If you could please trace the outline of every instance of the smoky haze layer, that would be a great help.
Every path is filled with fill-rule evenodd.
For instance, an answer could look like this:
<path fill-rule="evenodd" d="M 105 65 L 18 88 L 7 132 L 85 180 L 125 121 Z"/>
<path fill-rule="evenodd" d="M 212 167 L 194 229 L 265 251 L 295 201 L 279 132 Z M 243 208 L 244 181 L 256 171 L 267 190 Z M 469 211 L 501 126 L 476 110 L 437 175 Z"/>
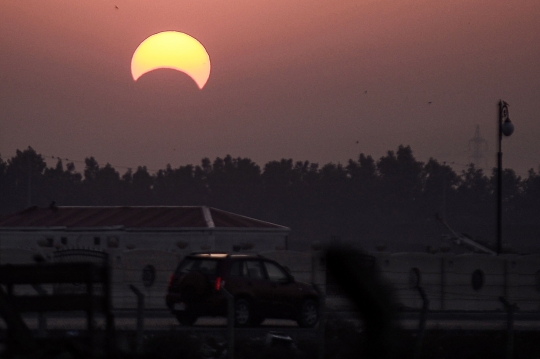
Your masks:
<path fill-rule="evenodd" d="M 31 205 L 47 206 L 54 200 L 58 206 L 116 206 L 205 205 L 291 227 L 290 249 L 307 250 L 313 241 L 327 241 L 332 237 L 359 244 L 367 250 L 461 251 L 440 236 L 449 233 L 436 218 L 437 213 L 458 232 L 462 232 L 491 248 L 495 247 L 496 172 L 487 173 L 471 164 L 459 174 L 451 167 L 432 158 L 425 163 L 416 160 L 410 146 L 399 146 L 396 151 L 389 151 L 377 160 L 364 153 L 344 164 L 322 164 L 284 159 L 268 162 L 262 167 L 248 158 L 225 156 L 212 160 L 205 158 L 197 165 L 168 166 L 154 173 L 143 166 L 121 173 L 109 164 L 101 165 L 92 157 L 85 158 L 84 168 L 76 168 L 76 164 L 58 159 L 55 166 L 48 167 L 43 156 L 30 147 L 18 151 L 12 158 L 0 158 L 0 214 L 4 215 L 21 210 Z M 503 171 L 503 251 L 520 253 L 540 250 L 535 243 L 540 233 L 537 220 L 540 216 L 540 173 L 532 169 L 524 179 L 509 168 Z"/>

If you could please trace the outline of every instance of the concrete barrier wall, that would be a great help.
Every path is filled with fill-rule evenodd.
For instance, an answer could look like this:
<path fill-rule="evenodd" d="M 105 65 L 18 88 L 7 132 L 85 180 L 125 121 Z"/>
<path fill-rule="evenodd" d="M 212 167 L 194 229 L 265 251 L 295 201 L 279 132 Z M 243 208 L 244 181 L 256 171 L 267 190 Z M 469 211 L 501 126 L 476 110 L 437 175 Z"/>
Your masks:
<path fill-rule="evenodd" d="M 400 307 L 412 309 L 420 309 L 422 306 L 422 301 L 416 285 L 420 285 L 424 289 L 430 300 L 430 308 L 440 310 L 441 286 L 442 279 L 441 274 L 441 266 L 443 262 L 443 258 L 423 253 L 400 253 L 396 254 L 375 254 L 382 275 L 391 285 L 395 291 L 397 300 Z"/>
<path fill-rule="evenodd" d="M 504 285 L 505 281 L 505 258 L 485 255 L 465 254 L 445 259 L 445 266 L 446 269 L 444 291 L 445 302 L 444 307 L 448 310 L 502 310 L 502 305 L 498 298 L 505 295 Z"/>
<path fill-rule="evenodd" d="M 536 255 L 518 256 L 514 256 L 508 259 L 507 264 L 507 288 L 508 300 L 512 303 L 518 303 L 519 310 L 528 311 L 536 311 L 540 310 L 540 255 Z"/>
<path fill-rule="evenodd" d="M 422 286 L 430 301 L 430 310 L 467 310 L 472 311 L 495 310 L 503 310 L 499 297 L 506 297 L 510 303 L 516 303 L 521 311 L 540 311 L 540 255 L 504 255 L 499 257 L 480 254 L 464 254 L 390 253 L 378 252 L 373 253 L 382 276 L 394 288 L 397 300 L 401 307 L 416 310 L 421 309 L 422 303 L 416 284 Z M 187 247 L 170 250 L 134 248 L 136 249 L 114 248 L 108 250 L 112 271 L 113 307 L 117 309 L 136 307 L 136 296 L 128 287 L 134 285 L 145 294 L 146 307 L 152 309 L 165 309 L 165 296 L 169 279 L 180 260 L 194 249 L 190 242 Z M 263 256 L 273 259 L 289 268 L 297 280 L 316 284 L 324 291 L 326 287 L 326 276 L 324 252 L 320 251 L 302 252 L 279 250 L 260 251 Z M 0 251 L 0 264 L 34 263 L 33 258 L 37 251 L 33 249 L 3 247 Z M 35 294 L 35 290 L 29 286 L 18 286 L 17 293 Z"/>
<path fill-rule="evenodd" d="M 398 303 L 403 308 L 417 310 L 421 308 L 422 302 L 415 284 L 421 285 L 430 300 L 430 310 L 466 310 L 471 311 L 494 310 L 504 310 L 498 298 L 505 295 L 511 303 L 517 303 L 520 310 L 535 311 L 540 309 L 540 255 L 520 256 L 503 256 L 499 257 L 477 254 L 451 255 L 442 254 L 436 255 L 424 253 L 374 253 L 381 274 L 394 289 Z M 113 258 L 113 303 L 115 308 L 135 308 L 136 298 L 129 288 L 130 283 L 136 286 L 146 295 L 146 308 L 165 309 L 164 298 L 169 277 L 179 261 L 188 253 L 184 251 L 142 250 L 123 251 L 121 255 Z M 324 291 L 326 283 L 324 253 L 319 251 L 305 252 L 275 250 L 260 253 L 266 257 L 272 259 L 289 268 L 297 280 L 316 284 Z M 148 265 L 152 265 L 156 271 L 155 281 L 150 287 L 143 284 L 143 270 Z M 473 287 L 473 276 L 476 271 L 477 283 Z M 21 252 L 19 256 L 28 255 Z"/>
<path fill-rule="evenodd" d="M 540 255 L 519 256 L 515 255 L 492 256 L 480 254 L 466 254 L 458 255 L 446 254 L 400 253 L 396 254 L 384 253 L 373 253 L 376 259 L 382 275 L 394 288 L 399 305 L 405 308 L 414 309 L 421 309 L 422 302 L 418 291 L 410 284 L 416 270 L 419 275 L 419 283 L 425 291 L 430 301 L 430 310 L 460 310 L 471 311 L 504 310 L 498 297 L 505 297 L 511 303 L 516 303 L 521 311 L 536 311 L 540 309 Z"/>
<path fill-rule="evenodd" d="M 133 250 L 124 252 L 120 258 L 116 257 L 115 260 L 112 279 L 113 285 L 113 306 L 115 309 L 126 308 L 136 308 L 137 298 L 128 286 L 133 285 L 139 289 L 145 296 L 145 307 L 151 309 L 166 309 L 165 300 L 165 295 L 167 291 L 167 287 L 170 276 L 176 267 L 180 259 L 178 254 L 168 251 L 147 249 Z"/>

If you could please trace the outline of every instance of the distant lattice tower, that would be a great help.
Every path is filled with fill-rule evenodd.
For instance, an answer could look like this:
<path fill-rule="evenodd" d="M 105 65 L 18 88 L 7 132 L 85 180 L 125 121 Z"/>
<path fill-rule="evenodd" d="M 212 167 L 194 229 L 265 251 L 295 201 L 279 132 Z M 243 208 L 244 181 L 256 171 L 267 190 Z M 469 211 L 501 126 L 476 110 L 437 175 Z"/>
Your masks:
<path fill-rule="evenodd" d="M 479 125 L 476 125 L 475 136 L 470 140 L 468 145 L 468 149 L 471 154 L 469 157 L 469 161 L 474 164 L 478 167 L 482 167 L 482 164 L 485 168 L 488 165 L 486 157 L 483 152 L 488 150 L 488 145 L 487 141 L 480 136 L 480 132 Z"/>

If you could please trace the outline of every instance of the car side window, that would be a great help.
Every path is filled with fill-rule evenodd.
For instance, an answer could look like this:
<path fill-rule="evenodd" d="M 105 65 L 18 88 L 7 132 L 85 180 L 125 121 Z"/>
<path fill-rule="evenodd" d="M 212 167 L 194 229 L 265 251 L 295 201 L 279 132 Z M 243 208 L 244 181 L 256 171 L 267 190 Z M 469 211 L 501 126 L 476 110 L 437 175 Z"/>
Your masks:
<path fill-rule="evenodd" d="M 195 262 L 193 259 L 189 258 L 185 258 L 180 264 L 176 270 L 176 275 L 183 274 L 189 273 L 192 270 L 195 263 Z"/>
<path fill-rule="evenodd" d="M 238 277 L 247 276 L 247 272 L 245 262 L 243 261 L 234 261 L 231 265 L 230 276 Z"/>
<path fill-rule="evenodd" d="M 264 273 L 261 262 L 257 260 L 249 260 L 245 262 L 246 264 L 248 277 L 255 279 L 263 279 L 264 277 Z"/>
<path fill-rule="evenodd" d="M 186 274 L 192 271 L 198 271 L 205 274 L 215 275 L 217 271 L 218 261 L 209 259 L 200 259 L 186 258 L 179 266 L 176 271 L 177 274 Z"/>
<path fill-rule="evenodd" d="M 217 271 L 217 267 L 218 261 L 214 260 L 199 260 L 194 268 L 201 272 L 205 274 L 210 274 L 215 275 Z"/>
<path fill-rule="evenodd" d="M 265 262 L 265 265 L 268 276 L 271 281 L 282 282 L 288 282 L 289 278 L 286 272 L 281 268 L 275 264 L 270 262 Z"/>

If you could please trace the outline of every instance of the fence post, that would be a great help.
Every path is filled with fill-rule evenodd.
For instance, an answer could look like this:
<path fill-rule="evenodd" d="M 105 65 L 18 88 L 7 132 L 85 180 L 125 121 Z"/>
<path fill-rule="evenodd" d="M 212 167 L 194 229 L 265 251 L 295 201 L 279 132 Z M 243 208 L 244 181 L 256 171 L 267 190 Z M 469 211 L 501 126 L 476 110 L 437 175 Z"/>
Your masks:
<path fill-rule="evenodd" d="M 507 336 L 506 359 L 512 359 L 514 350 L 514 312 L 518 308 L 516 304 L 510 304 L 505 298 L 501 296 L 499 300 L 503 305 L 507 313 Z"/>
<path fill-rule="evenodd" d="M 315 285 L 315 287 L 319 295 L 320 300 L 319 305 L 319 311 L 320 317 L 318 326 L 317 330 L 318 338 L 318 359 L 324 359 L 325 353 L 325 333 L 327 317 L 326 308 L 326 302 L 324 294 L 319 287 Z"/>
<path fill-rule="evenodd" d="M 423 302 L 419 321 L 418 334 L 414 356 L 416 359 L 420 358 L 421 351 L 422 347 L 422 344 L 425 333 L 426 319 L 427 313 L 429 309 L 429 300 L 423 288 L 418 284 L 417 289 Z"/>
<path fill-rule="evenodd" d="M 108 254 L 105 253 L 104 260 L 104 265 L 102 268 L 102 284 L 103 294 L 105 302 L 104 305 L 104 309 L 106 318 L 106 347 L 109 352 L 113 352 L 116 348 L 116 335 L 114 325 L 114 316 L 112 312 L 112 302 L 111 279 L 111 269 L 108 259 Z"/>
<path fill-rule="evenodd" d="M 440 310 L 443 311 L 445 310 L 445 283 L 446 279 L 445 262 L 446 260 L 445 256 L 441 256 L 440 286 Z"/>
<path fill-rule="evenodd" d="M 41 336 L 45 336 L 45 335 L 47 324 L 46 318 L 43 312 L 39 312 L 38 315 L 38 324 L 39 332 Z M 43 296 L 47 295 L 47 291 L 40 285 L 38 284 L 32 284 L 33 289 L 41 296 Z"/>
<path fill-rule="evenodd" d="M 96 354 L 95 328 L 94 307 L 92 303 L 87 306 L 86 311 L 87 323 L 87 327 L 90 349 L 91 347 L 92 356 Z M 91 298 L 94 296 L 93 284 L 92 281 L 87 279 L 85 284 L 88 297 Z"/>
<path fill-rule="evenodd" d="M 137 319 L 136 350 L 138 353 L 142 352 L 143 344 L 144 319 L 144 294 L 137 288 L 133 285 L 129 285 L 129 288 L 134 292 L 137 297 Z"/>
<path fill-rule="evenodd" d="M 228 349 L 228 359 L 234 359 L 234 344 L 235 339 L 234 332 L 235 310 L 234 305 L 234 296 L 228 291 L 223 287 L 221 288 L 227 300 L 227 316 L 228 320 L 227 325 Z"/>
<path fill-rule="evenodd" d="M 12 348 L 15 344 L 24 350 L 31 352 L 37 348 L 37 344 L 31 334 L 31 332 L 28 328 L 18 312 L 13 309 L 9 302 L 9 294 L 5 292 L 3 286 L 0 284 L 0 317 L 3 318 L 7 326 L 6 340 L 8 347 Z"/>

